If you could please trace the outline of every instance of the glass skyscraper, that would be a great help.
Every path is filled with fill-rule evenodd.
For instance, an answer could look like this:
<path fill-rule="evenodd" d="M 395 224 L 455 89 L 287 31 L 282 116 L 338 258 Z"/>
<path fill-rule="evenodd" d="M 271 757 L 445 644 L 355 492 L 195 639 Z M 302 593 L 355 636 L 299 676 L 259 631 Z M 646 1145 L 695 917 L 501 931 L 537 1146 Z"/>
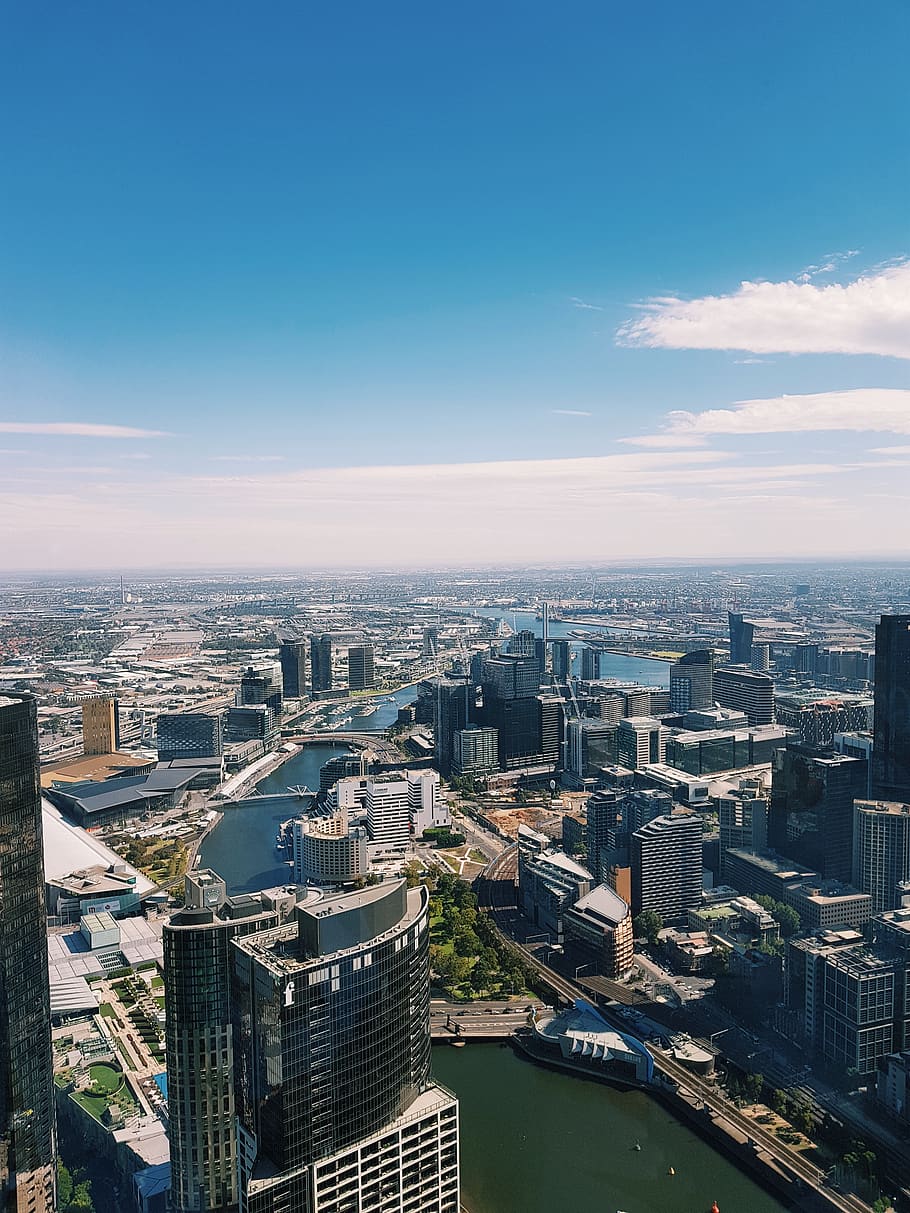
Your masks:
<path fill-rule="evenodd" d="M 418 1210 L 422 1213 L 459 1213 L 459 1184 L 457 1100 L 432 1080 L 430 1072 L 428 892 L 398 881 L 296 907 L 293 923 L 234 942 L 234 1057 L 239 1123 L 240 1213 L 382 1213 L 386 1210 Z"/>
<path fill-rule="evenodd" d="M 56 1208 L 56 1148 L 42 830 L 36 705 L 31 695 L 4 695 L 0 695 L 0 1207 L 12 1213 L 52 1213 Z"/>
<path fill-rule="evenodd" d="M 885 800 L 910 802 L 910 615 L 884 615 L 876 628 L 874 708 L 873 794 Z"/>

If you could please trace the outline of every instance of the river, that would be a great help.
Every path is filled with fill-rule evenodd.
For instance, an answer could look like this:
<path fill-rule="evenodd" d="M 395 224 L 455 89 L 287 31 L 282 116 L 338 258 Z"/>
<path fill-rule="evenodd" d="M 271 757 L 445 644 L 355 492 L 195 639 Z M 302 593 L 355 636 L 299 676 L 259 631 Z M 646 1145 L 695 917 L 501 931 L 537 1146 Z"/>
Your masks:
<path fill-rule="evenodd" d="M 615 653 L 604 652 L 601 656 L 600 672 L 602 680 L 613 679 L 622 683 L 639 683 L 646 686 L 668 687 L 670 662 Z M 542 623 L 533 611 L 505 611 L 500 608 L 479 608 L 471 613 L 488 618 L 502 618 L 516 631 L 531 630 L 538 636 L 542 635 Z M 571 632 L 585 631 L 609 633 L 611 629 L 606 625 L 571 623 L 551 621 L 549 627 L 549 639 L 569 639 Z M 572 649 L 575 654 L 584 647 L 584 642 L 572 641 Z M 573 672 L 578 672 L 578 658 Z"/>
<path fill-rule="evenodd" d="M 622 1092 L 602 1084 L 543 1069 L 516 1056 L 508 1046 L 469 1044 L 463 1049 L 434 1046 L 433 1061 L 436 1077 L 459 1096 L 463 1201 L 471 1213 L 573 1213 L 584 1209 L 602 1213 L 709 1213 L 714 1200 L 722 1213 L 782 1213 L 786 1207 L 737 1169 L 736 1165 L 672 1116 L 659 1102 L 640 1092 Z"/>

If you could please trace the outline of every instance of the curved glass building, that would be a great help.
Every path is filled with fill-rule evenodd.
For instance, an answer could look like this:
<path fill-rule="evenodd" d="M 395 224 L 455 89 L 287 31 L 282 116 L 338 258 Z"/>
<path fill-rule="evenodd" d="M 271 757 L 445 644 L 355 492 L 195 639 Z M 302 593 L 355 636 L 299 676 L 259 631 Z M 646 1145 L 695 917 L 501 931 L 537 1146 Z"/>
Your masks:
<path fill-rule="evenodd" d="M 403 880 L 300 905 L 287 925 L 234 941 L 234 1057 L 239 1127 L 240 1205 L 242 1213 L 366 1213 L 384 1210 L 459 1213 L 457 1101 L 433 1081 L 430 1074 L 428 893 L 423 887 L 408 890 Z"/>

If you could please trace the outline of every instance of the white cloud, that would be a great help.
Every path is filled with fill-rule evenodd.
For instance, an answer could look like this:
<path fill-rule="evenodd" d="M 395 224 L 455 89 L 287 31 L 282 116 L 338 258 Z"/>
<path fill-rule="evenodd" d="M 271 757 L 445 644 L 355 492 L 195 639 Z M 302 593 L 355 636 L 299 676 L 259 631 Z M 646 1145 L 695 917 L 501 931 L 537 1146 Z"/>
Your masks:
<path fill-rule="evenodd" d="M 893 446 L 887 447 L 870 448 L 867 453 L 889 456 L 902 455 L 910 455 L 910 445 L 897 445 Z"/>
<path fill-rule="evenodd" d="M 116 425 L 68 422 L 57 423 L 19 422 L 0 422 L 0 432 L 48 436 L 70 436 L 111 439 L 154 438 L 174 436 L 166 432 Z"/>
<path fill-rule="evenodd" d="M 552 409 L 551 412 L 554 415 L 578 417 L 592 417 L 592 412 L 583 410 L 561 409 Z"/>
<path fill-rule="evenodd" d="M 648 448 L 686 449 L 703 446 L 707 441 L 706 437 L 696 434 L 669 432 L 617 439 L 618 443 Z"/>
<path fill-rule="evenodd" d="M 910 359 L 910 260 L 905 259 L 847 283 L 818 285 L 808 281 L 744 282 L 731 294 L 686 300 L 676 297 L 655 297 L 641 305 L 641 314 L 618 329 L 617 338 L 620 345 L 652 348 L 738 350 L 760 353 L 818 353 L 871 354 Z"/>
<path fill-rule="evenodd" d="M 570 297 L 570 302 L 578 309 L 586 310 L 603 311 L 604 307 L 593 304 L 577 297 Z"/>
<path fill-rule="evenodd" d="M 729 408 L 708 410 L 698 413 L 679 411 L 668 414 L 670 435 L 692 436 L 840 431 L 854 432 L 875 431 L 910 434 L 910 389 L 862 389 L 740 401 Z"/>

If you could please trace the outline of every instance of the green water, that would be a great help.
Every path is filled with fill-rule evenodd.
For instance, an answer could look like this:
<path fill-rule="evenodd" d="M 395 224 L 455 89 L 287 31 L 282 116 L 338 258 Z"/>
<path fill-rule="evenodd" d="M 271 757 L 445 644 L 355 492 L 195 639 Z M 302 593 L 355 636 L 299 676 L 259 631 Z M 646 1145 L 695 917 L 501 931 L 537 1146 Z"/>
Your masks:
<path fill-rule="evenodd" d="M 617 1213 L 709 1213 L 715 1199 L 722 1213 L 781 1213 L 786 1207 L 736 1168 L 735 1164 L 670 1115 L 660 1103 L 639 1092 L 621 1092 L 605 1085 L 539 1068 L 517 1057 L 508 1046 L 469 1044 L 461 1050 L 438 1045 L 433 1052 L 435 1076 L 459 1096 L 461 1125 L 462 1199 L 470 1213 Z M 632 1149 L 640 1141 L 641 1153 Z"/>

